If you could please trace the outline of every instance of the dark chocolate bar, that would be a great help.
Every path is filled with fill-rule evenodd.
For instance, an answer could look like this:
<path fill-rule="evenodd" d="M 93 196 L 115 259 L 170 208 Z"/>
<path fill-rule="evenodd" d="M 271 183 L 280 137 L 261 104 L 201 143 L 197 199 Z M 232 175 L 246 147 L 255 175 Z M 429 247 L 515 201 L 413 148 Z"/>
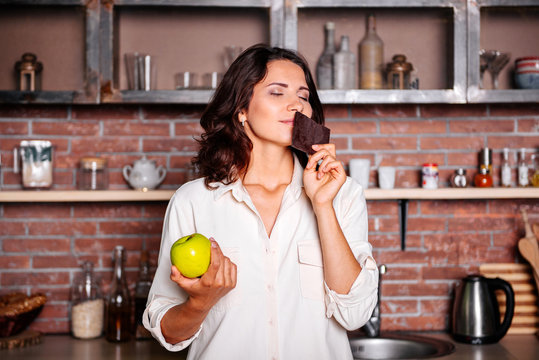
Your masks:
<path fill-rule="evenodd" d="M 325 144 L 329 143 L 330 135 L 330 129 L 316 122 L 310 118 L 299 112 L 295 112 L 292 137 L 292 147 L 311 155 L 316 152 L 312 149 L 312 145 L 317 144 Z"/>

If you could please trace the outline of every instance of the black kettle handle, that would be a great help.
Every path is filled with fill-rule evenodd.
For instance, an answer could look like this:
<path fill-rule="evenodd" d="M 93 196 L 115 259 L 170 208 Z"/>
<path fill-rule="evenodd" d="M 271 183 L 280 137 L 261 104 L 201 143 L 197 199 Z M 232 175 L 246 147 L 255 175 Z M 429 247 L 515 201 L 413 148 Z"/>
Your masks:
<path fill-rule="evenodd" d="M 506 309 L 505 313 L 504 318 L 500 326 L 497 330 L 494 336 L 496 342 L 500 340 L 507 332 L 511 324 L 514 313 L 514 308 L 515 304 L 514 299 L 514 292 L 510 283 L 500 278 L 493 279 L 487 279 L 487 283 L 494 293 L 494 289 L 499 289 L 504 291 L 506 298 Z"/>

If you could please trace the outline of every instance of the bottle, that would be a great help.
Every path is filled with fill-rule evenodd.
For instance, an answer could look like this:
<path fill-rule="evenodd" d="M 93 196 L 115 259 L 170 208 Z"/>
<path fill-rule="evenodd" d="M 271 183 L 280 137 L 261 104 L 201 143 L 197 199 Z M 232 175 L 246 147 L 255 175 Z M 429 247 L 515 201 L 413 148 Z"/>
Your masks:
<path fill-rule="evenodd" d="M 511 185 L 511 168 L 509 164 L 509 149 L 504 147 L 503 152 L 503 157 L 501 165 L 501 185 L 504 187 L 510 187 Z"/>
<path fill-rule="evenodd" d="M 325 25 L 325 46 L 323 52 L 319 57 L 316 70 L 318 86 L 319 89 L 333 89 L 333 57 L 335 53 L 335 43 L 334 38 L 335 24 L 332 22 L 327 22 Z"/>
<path fill-rule="evenodd" d="M 475 186 L 478 187 L 491 187 L 493 186 L 493 182 L 492 177 L 489 173 L 487 168 L 485 167 L 481 167 L 479 171 L 475 176 L 474 181 Z"/>
<path fill-rule="evenodd" d="M 152 283 L 150 273 L 148 250 L 142 250 L 139 268 L 139 277 L 136 284 L 135 293 L 135 339 L 144 339 L 151 338 L 151 334 L 145 329 L 142 323 L 142 318 L 146 307 L 147 299 Z"/>
<path fill-rule="evenodd" d="M 538 165 L 536 154 L 532 154 L 531 156 L 529 174 L 529 181 L 532 187 L 539 187 L 539 163 Z"/>
<path fill-rule="evenodd" d="M 103 329 L 104 303 L 102 294 L 97 282 L 94 277 L 93 270 L 93 262 L 85 261 L 82 266 L 82 273 L 78 274 L 75 279 L 71 291 L 71 333 L 73 337 L 81 339 L 91 339 L 101 336 Z"/>
<path fill-rule="evenodd" d="M 521 147 L 520 153 L 520 157 L 518 165 L 518 185 L 521 187 L 525 187 L 529 185 L 528 172 L 528 164 L 526 163 L 525 154 L 525 149 Z"/>
<path fill-rule="evenodd" d="M 334 63 L 333 71 L 334 89 L 353 89 L 355 86 L 355 79 L 356 59 L 355 54 L 350 51 L 349 38 L 346 34 L 341 37 L 340 50 L 334 54 L 333 64 Z"/>
<path fill-rule="evenodd" d="M 383 85 L 383 76 L 382 72 L 383 66 L 383 42 L 377 34 L 376 31 L 376 20 L 374 14 L 369 14 L 367 20 L 366 34 L 359 44 L 359 60 L 360 82 L 360 88 L 365 89 L 382 89 Z"/>
<path fill-rule="evenodd" d="M 111 284 L 111 287 L 107 301 L 105 323 L 105 333 L 107 341 L 116 342 L 121 342 L 130 340 L 131 336 L 131 299 L 126 280 L 126 275 L 124 269 L 124 264 L 125 256 L 123 246 L 116 246 L 113 252 L 114 272 Z"/>

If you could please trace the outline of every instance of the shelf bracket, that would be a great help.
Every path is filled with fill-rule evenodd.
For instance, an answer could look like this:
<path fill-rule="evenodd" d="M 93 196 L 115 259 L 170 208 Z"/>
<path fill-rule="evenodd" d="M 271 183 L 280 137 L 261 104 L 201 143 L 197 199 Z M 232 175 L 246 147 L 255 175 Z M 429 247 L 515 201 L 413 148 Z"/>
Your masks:
<path fill-rule="evenodd" d="M 401 246 L 401 250 L 404 251 L 406 246 L 406 239 L 407 223 L 408 203 L 408 199 L 400 199 L 398 200 L 399 210 L 399 222 L 400 228 Z"/>

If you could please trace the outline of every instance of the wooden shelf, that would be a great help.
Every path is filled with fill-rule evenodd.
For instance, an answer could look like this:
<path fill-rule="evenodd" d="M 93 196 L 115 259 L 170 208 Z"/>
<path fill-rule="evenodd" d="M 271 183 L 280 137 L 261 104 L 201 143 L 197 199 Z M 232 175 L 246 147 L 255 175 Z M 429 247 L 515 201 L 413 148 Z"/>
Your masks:
<path fill-rule="evenodd" d="M 85 191 L 73 190 L 43 190 L 39 191 L 29 190 L 7 191 L 0 191 L 0 203 L 33 202 L 137 202 L 168 201 L 176 190 L 152 190 L 148 191 L 124 190 Z M 539 188 L 462 188 L 442 188 L 434 190 L 429 190 L 418 188 L 402 188 L 386 190 L 375 188 L 365 190 L 366 200 L 460 200 L 487 199 L 526 199 L 539 198 Z"/>

